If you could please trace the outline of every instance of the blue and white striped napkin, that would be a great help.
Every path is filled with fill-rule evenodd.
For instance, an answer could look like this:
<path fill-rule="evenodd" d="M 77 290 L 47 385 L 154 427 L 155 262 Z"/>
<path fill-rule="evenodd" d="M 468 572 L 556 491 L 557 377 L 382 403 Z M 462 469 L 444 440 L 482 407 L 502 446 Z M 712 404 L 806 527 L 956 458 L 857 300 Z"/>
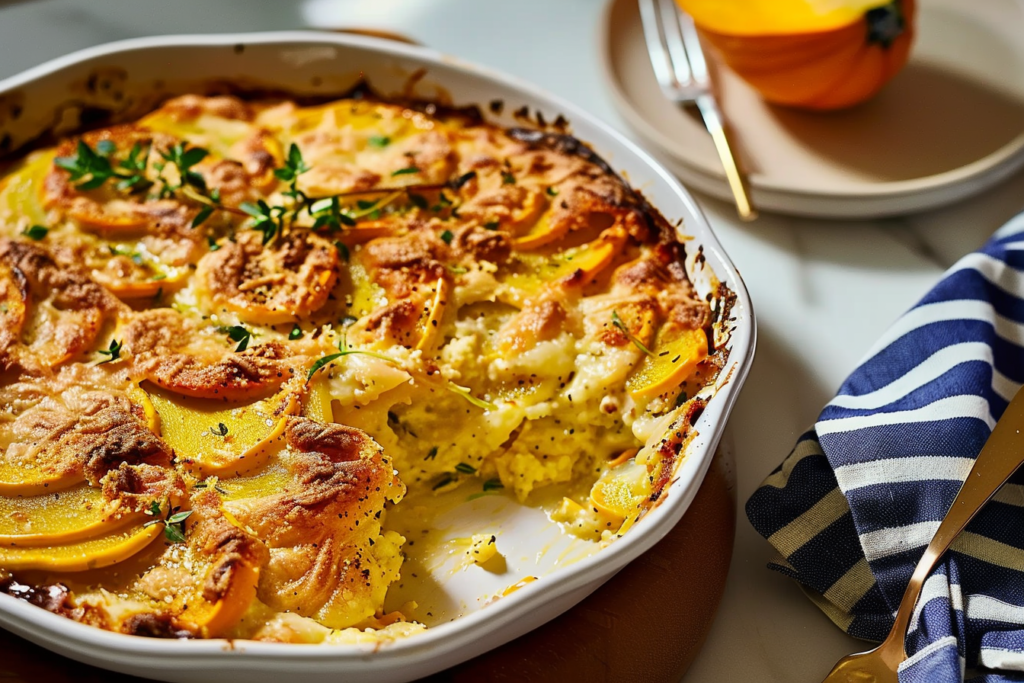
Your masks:
<path fill-rule="evenodd" d="M 894 324 L 822 412 L 813 429 L 802 436 L 788 457 L 747 502 L 747 517 L 781 555 L 769 566 L 800 581 L 811 599 L 839 626 L 853 636 L 877 641 L 885 637 L 914 567 L 939 524 L 994 425 L 1024 379 L 1024 213 L 999 230 L 982 249 L 961 259 L 926 297 Z M 1024 472 L 1018 472 L 966 529 L 927 581 L 909 627 L 906 645 L 909 657 L 900 670 L 901 683 L 945 683 L 955 681 L 1024 681 Z"/>

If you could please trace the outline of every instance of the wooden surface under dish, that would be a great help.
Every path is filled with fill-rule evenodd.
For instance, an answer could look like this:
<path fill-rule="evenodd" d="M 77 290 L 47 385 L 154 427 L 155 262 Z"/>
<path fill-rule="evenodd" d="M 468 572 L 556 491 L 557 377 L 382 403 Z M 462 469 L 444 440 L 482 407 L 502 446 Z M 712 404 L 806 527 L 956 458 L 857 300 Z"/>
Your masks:
<path fill-rule="evenodd" d="M 697 495 L 680 523 L 655 547 L 631 563 L 588 598 L 558 618 L 516 640 L 475 659 L 426 679 L 429 683 L 482 681 L 527 681 L 561 683 L 570 680 L 586 680 L 595 683 L 627 680 L 678 681 L 685 673 L 706 638 L 724 589 L 735 536 L 735 480 L 733 459 L 727 447 L 720 447 Z M 15 683 L 123 683 L 143 681 L 139 678 L 115 674 L 61 657 L 9 633 L 0 630 L 0 681 Z"/>

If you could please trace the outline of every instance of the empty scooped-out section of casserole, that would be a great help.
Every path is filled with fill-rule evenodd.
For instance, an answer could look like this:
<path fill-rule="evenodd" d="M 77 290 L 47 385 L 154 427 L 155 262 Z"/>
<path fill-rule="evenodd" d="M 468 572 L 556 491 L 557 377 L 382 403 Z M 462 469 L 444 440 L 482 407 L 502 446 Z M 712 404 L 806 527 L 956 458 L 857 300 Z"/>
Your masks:
<path fill-rule="evenodd" d="M 434 615 L 419 608 L 406 560 L 427 566 L 430 525 L 439 517 L 484 496 L 546 512 L 568 535 L 595 552 L 637 523 L 662 497 L 725 359 L 720 321 L 728 315 L 728 291 L 699 297 L 686 272 L 701 255 L 687 252 L 671 226 L 587 147 L 565 134 L 491 126 L 476 112 L 413 102 L 388 102 L 365 90 L 321 105 L 188 94 L 138 119 L 85 133 L 24 156 L 0 177 L 0 587 L 71 619 L 123 633 L 159 637 L 225 637 L 294 642 L 349 643 L 416 633 Z M 459 571 L 508 572 L 508 586 L 530 577 L 509 572 L 502 536 L 482 517 L 469 519 L 466 540 L 453 539 Z M 409 600 L 397 606 L 387 593 L 398 586 Z"/>

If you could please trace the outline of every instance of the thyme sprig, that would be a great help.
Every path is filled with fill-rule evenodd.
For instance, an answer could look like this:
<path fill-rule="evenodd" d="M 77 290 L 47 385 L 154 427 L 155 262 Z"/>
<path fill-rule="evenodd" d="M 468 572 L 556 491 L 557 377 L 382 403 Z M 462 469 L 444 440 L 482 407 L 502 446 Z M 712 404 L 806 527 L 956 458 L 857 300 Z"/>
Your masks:
<path fill-rule="evenodd" d="M 39 241 L 45 238 L 49 232 L 49 228 L 41 225 L 35 224 L 22 231 L 22 234 L 35 241 Z"/>
<path fill-rule="evenodd" d="M 190 225 L 195 228 L 207 220 L 215 210 L 222 209 L 237 213 L 241 212 L 221 204 L 218 190 L 209 191 L 202 175 L 193 169 L 210 154 L 205 148 L 189 146 L 187 142 L 178 142 L 166 150 L 158 152 L 160 159 L 152 164 L 157 174 L 155 183 L 147 178 L 152 145 L 135 142 L 124 159 L 114 164 L 112 160 L 117 148 L 112 140 L 99 140 L 94 150 L 83 140 L 79 140 L 74 155 L 54 159 L 56 166 L 69 172 L 70 181 L 80 190 L 96 189 L 113 180 L 118 191 L 132 193 L 147 192 L 159 182 L 159 186 L 150 196 L 159 200 L 181 195 L 198 203 L 202 206 Z M 177 170 L 177 182 L 168 179 L 164 174 L 170 164 Z"/>
<path fill-rule="evenodd" d="M 339 232 L 348 227 L 355 227 L 358 219 L 369 216 L 372 220 L 378 218 L 382 209 L 402 196 L 408 196 L 411 203 L 421 209 L 428 208 L 426 200 L 416 192 L 439 190 L 456 191 L 476 176 L 476 171 L 471 171 L 444 183 L 416 184 L 400 187 L 386 187 L 357 190 L 320 197 L 312 197 L 298 187 L 298 177 L 312 169 L 305 161 L 299 147 L 293 143 L 290 147 L 283 166 L 274 170 L 275 177 L 289 185 L 281 194 L 285 200 L 279 204 L 271 204 L 262 199 L 241 204 L 239 208 L 251 217 L 250 228 L 263 233 L 262 243 L 266 245 L 295 225 L 303 214 L 311 218 L 313 231 Z M 355 207 L 343 207 L 341 199 L 380 194 L 387 195 L 374 201 L 357 199 Z M 420 173 L 419 167 L 411 166 L 393 172 L 392 176 Z M 443 193 L 436 208 L 437 212 L 453 203 Z M 386 138 L 381 138 L 381 145 L 387 145 Z"/>
<path fill-rule="evenodd" d="M 613 310 L 611 316 L 612 325 L 620 330 L 626 337 L 630 341 L 641 351 L 648 356 L 654 356 L 653 352 L 636 337 L 629 329 L 621 319 L 615 310 Z"/>
<path fill-rule="evenodd" d="M 350 355 L 354 355 L 358 354 L 372 357 L 392 363 L 397 363 L 396 359 L 390 357 L 383 354 L 370 351 L 350 348 L 347 343 L 347 334 L 343 330 L 338 346 L 339 352 L 327 355 L 317 360 L 310 368 L 307 374 L 307 382 L 321 369 L 337 359 Z"/>
<path fill-rule="evenodd" d="M 187 142 L 177 142 L 167 150 L 158 152 L 163 161 L 153 165 L 158 170 L 158 179 L 162 185 L 158 192 L 159 198 L 167 198 L 187 186 L 206 194 L 208 190 L 205 180 L 202 175 L 191 169 L 208 156 L 208 150 L 198 147 L 189 147 Z M 172 184 L 162 176 L 167 163 L 173 164 L 178 171 L 179 179 L 177 183 Z"/>
<path fill-rule="evenodd" d="M 98 143 L 96 151 L 82 140 L 79 140 L 74 154 L 67 157 L 56 157 L 53 164 L 69 172 L 71 182 L 80 190 L 90 190 L 99 188 L 109 180 L 115 178 L 127 179 L 132 176 L 117 173 L 112 165 L 109 157 L 116 148 L 110 140 L 103 140 Z"/>
<path fill-rule="evenodd" d="M 448 390 L 460 396 L 473 405 L 482 409 L 492 411 L 498 408 L 496 404 L 474 396 L 469 388 L 458 385 L 449 380 L 447 386 Z"/>
<path fill-rule="evenodd" d="M 156 518 L 146 522 L 143 526 L 148 527 L 157 524 L 163 524 L 165 538 L 172 543 L 180 543 L 185 541 L 185 530 L 184 523 L 192 514 L 193 510 L 181 511 L 179 507 L 169 507 L 165 516 L 161 517 L 162 507 L 158 501 L 152 501 L 149 508 L 145 513 Z"/>

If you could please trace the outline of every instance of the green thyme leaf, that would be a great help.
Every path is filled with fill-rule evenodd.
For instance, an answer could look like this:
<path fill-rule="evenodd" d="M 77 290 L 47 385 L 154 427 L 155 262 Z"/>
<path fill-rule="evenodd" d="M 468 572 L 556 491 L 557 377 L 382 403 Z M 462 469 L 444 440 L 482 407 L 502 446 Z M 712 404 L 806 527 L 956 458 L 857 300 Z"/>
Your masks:
<path fill-rule="evenodd" d="M 210 432 L 217 435 L 222 437 L 227 436 L 228 432 L 228 427 L 222 422 L 213 427 L 210 428 Z"/>
<path fill-rule="evenodd" d="M 41 225 L 33 225 L 25 229 L 22 234 L 31 239 L 37 241 L 44 239 L 48 235 L 49 229 Z"/>
<path fill-rule="evenodd" d="M 391 140 L 388 136 L 372 135 L 368 140 L 368 144 L 373 147 L 380 149 L 385 147 L 390 144 Z"/>
<path fill-rule="evenodd" d="M 433 446 L 428 452 L 424 459 L 427 460 L 431 460 L 435 459 L 438 453 L 438 446 Z"/>
<path fill-rule="evenodd" d="M 289 148 L 288 156 L 285 162 L 285 166 L 274 170 L 275 177 L 286 182 L 292 182 L 296 180 L 298 176 L 310 170 L 310 167 L 304 162 L 301 151 L 295 143 L 292 143 Z"/>
<path fill-rule="evenodd" d="M 483 484 L 483 491 L 487 492 L 496 490 L 500 490 L 504 488 L 504 487 L 500 479 L 492 478 L 493 479 L 486 480 Z"/>
<path fill-rule="evenodd" d="M 195 216 L 191 224 L 191 228 L 196 228 L 207 220 L 214 211 L 214 207 L 210 206 L 204 206 Z"/>
<path fill-rule="evenodd" d="M 168 517 L 167 522 L 169 524 L 179 524 L 185 521 L 192 514 L 192 510 L 178 512 Z"/>
<path fill-rule="evenodd" d="M 288 336 L 288 340 L 296 340 L 302 337 L 303 333 L 301 328 L 296 324 L 290 332 Z"/>
<path fill-rule="evenodd" d="M 172 543 L 181 543 L 186 540 L 184 530 L 179 525 L 171 524 L 165 524 L 164 531 L 165 538 Z"/>
<path fill-rule="evenodd" d="M 452 231 L 445 229 L 440 235 L 440 237 L 445 243 L 450 245 L 454 237 Z"/>
<path fill-rule="evenodd" d="M 98 365 L 102 365 L 119 359 L 122 348 L 122 343 L 116 340 L 112 340 L 107 350 L 99 350 L 97 353 L 103 356 L 107 356 L 107 358 L 95 364 Z"/>
<path fill-rule="evenodd" d="M 419 173 L 420 169 L 414 165 L 409 167 L 403 168 L 392 172 L 391 176 L 397 176 L 402 175 Z"/>
<path fill-rule="evenodd" d="M 330 354 L 319 359 L 313 364 L 307 374 L 307 382 L 312 378 L 314 374 L 327 365 L 337 359 L 348 355 L 348 352 L 337 352 L 339 353 Z"/>
<path fill-rule="evenodd" d="M 228 328 L 226 331 L 230 340 L 237 342 L 239 342 L 235 350 L 237 352 L 245 351 L 251 338 L 251 332 L 241 325 L 236 325 Z"/>
<path fill-rule="evenodd" d="M 455 470 L 460 473 L 467 474 L 471 475 L 476 473 L 476 468 L 468 464 L 459 462 L 456 466 Z"/>
<path fill-rule="evenodd" d="M 449 485 L 456 481 L 450 474 L 445 474 L 432 486 L 432 490 L 437 490 Z"/>
<path fill-rule="evenodd" d="M 342 258 L 346 262 L 350 260 L 350 254 L 348 246 L 339 240 L 334 243 L 335 248 L 337 249 Z"/>
<path fill-rule="evenodd" d="M 111 156 L 116 150 L 116 146 L 113 141 L 104 139 L 97 142 L 96 147 L 96 151 L 100 156 L 107 157 Z"/>
<path fill-rule="evenodd" d="M 497 410 L 497 405 L 491 402 L 473 396 L 470 389 L 456 384 L 453 382 L 449 381 L 447 387 L 451 391 L 456 394 L 461 396 L 473 405 L 485 410 Z"/>
<path fill-rule="evenodd" d="M 58 157 L 53 160 L 55 165 L 69 172 L 71 182 L 76 183 L 76 187 L 83 190 L 95 189 L 101 186 L 109 179 L 116 175 L 108 158 L 98 153 L 82 140 L 78 140 L 75 155 L 68 157 Z"/>

